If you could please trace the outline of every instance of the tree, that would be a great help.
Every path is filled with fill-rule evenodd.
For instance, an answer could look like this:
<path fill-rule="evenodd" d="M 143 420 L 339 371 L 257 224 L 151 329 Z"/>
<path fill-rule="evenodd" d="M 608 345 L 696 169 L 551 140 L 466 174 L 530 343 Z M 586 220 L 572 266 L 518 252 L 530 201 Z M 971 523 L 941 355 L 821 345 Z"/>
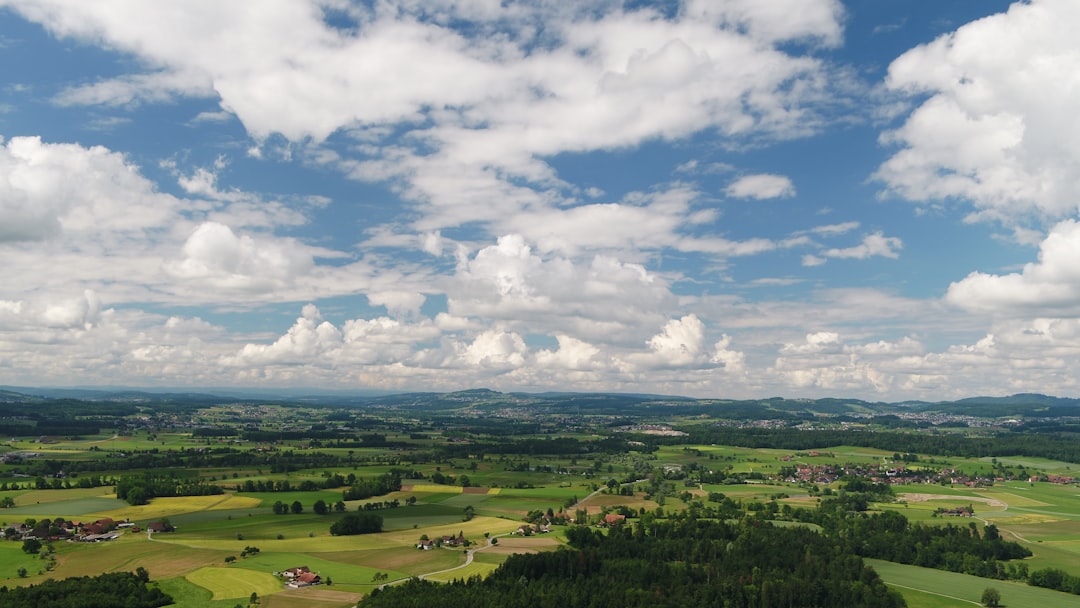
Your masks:
<path fill-rule="evenodd" d="M 26 578 L 28 574 L 28 570 L 24 567 L 20 567 L 17 571 L 17 575 L 21 578 Z"/>
<path fill-rule="evenodd" d="M 329 512 L 329 508 L 326 502 L 320 499 L 316 501 L 313 505 L 313 509 L 316 514 L 321 515 L 325 515 Z"/>
<path fill-rule="evenodd" d="M 259 603 L 259 597 L 257 593 L 256 592 L 252 592 L 249 599 L 249 604 L 253 605 Z"/>
<path fill-rule="evenodd" d="M 25 539 L 22 545 L 22 551 L 29 554 L 38 554 L 42 548 L 42 544 L 40 540 L 34 539 Z"/>
<path fill-rule="evenodd" d="M 293 514 L 301 514 L 303 511 L 303 507 L 299 500 L 292 502 L 290 509 Z"/>
<path fill-rule="evenodd" d="M 350 513 L 330 526 L 330 534 L 336 536 L 375 533 L 382 531 L 383 519 L 381 516 L 371 513 Z"/>
<path fill-rule="evenodd" d="M 464 508 L 463 517 L 464 521 L 470 521 L 475 515 L 475 510 L 472 505 L 468 505 Z"/>
<path fill-rule="evenodd" d="M 994 587 L 987 587 L 982 594 L 981 603 L 988 608 L 999 608 L 1001 605 L 1000 601 L 1001 601 L 1000 593 Z"/>

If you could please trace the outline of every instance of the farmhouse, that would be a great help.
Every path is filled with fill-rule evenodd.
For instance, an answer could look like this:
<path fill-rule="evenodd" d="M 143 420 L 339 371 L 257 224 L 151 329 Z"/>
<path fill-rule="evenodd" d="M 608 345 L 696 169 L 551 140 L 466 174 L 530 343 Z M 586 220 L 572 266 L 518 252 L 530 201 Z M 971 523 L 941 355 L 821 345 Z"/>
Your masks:
<path fill-rule="evenodd" d="M 148 524 L 147 528 L 149 532 L 171 532 L 175 530 L 174 526 L 172 526 L 169 522 L 163 521 L 159 521 L 157 522 L 152 522 Z"/>
<path fill-rule="evenodd" d="M 298 588 L 320 584 L 322 578 L 317 574 L 313 572 L 306 566 L 300 566 L 285 570 L 282 574 L 288 581 L 285 585 L 290 588 Z"/>
<path fill-rule="evenodd" d="M 626 519 L 624 515 L 615 513 L 609 513 L 604 516 L 603 525 L 608 526 L 617 526 L 622 524 Z"/>

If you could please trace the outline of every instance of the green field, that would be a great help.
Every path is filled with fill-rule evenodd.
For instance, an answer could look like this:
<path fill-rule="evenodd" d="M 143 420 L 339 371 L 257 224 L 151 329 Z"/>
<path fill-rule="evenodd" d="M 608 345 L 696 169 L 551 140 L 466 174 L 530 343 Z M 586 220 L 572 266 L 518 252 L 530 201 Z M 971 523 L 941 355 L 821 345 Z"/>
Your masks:
<path fill-rule="evenodd" d="M 909 608 L 928 608 L 932 606 L 965 606 L 978 605 L 984 591 L 988 586 L 999 590 L 1004 607 L 1071 608 L 1077 606 L 1080 599 L 1073 595 L 1034 587 L 1019 583 L 988 579 L 938 570 L 916 567 L 878 560 L 866 560 L 888 584 L 902 590 L 917 590 L 937 597 L 931 601 L 952 602 L 938 604 L 934 603 L 928 604 L 909 602 Z"/>
<path fill-rule="evenodd" d="M 282 584 L 280 580 L 268 573 L 239 568 L 204 567 L 189 573 L 186 577 L 188 581 L 206 589 L 212 593 L 212 600 L 248 598 L 253 592 L 260 596 L 275 593 L 282 590 Z"/>

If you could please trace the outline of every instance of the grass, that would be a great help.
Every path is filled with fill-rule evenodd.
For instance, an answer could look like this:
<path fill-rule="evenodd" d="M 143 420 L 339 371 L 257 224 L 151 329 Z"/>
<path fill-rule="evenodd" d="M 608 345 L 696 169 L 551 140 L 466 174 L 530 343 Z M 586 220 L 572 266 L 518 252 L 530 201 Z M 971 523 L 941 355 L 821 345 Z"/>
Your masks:
<path fill-rule="evenodd" d="M 38 570 L 44 570 L 46 562 L 41 560 L 38 556 L 25 553 L 21 550 L 21 542 L 0 541 L 0 585 L 7 585 L 18 584 L 22 581 L 39 582 L 42 577 L 37 576 Z M 17 574 L 18 568 L 26 568 L 28 575 L 28 579 L 20 579 Z"/>
<path fill-rule="evenodd" d="M 330 578 L 334 587 L 350 590 L 357 588 L 366 588 L 372 584 L 373 576 L 378 572 L 388 574 L 391 580 L 406 578 L 411 574 L 384 567 L 380 568 L 367 566 L 361 566 L 332 560 L 308 554 L 295 553 L 262 552 L 257 555 L 239 561 L 227 570 L 245 571 L 264 574 L 277 582 L 276 590 L 282 589 L 283 583 L 274 578 L 270 573 L 283 571 L 292 567 L 306 566 L 321 576 L 323 580 Z M 250 590 L 244 595 L 250 595 Z"/>
<path fill-rule="evenodd" d="M 189 581 L 182 576 L 162 580 L 156 583 L 161 590 L 173 598 L 175 604 L 169 605 L 175 608 L 234 608 L 238 602 L 234 599 L 213 600 L 211 592 L 207 589 Z"/>
<path fill-rule="evenodd" d="M 224 495 L 155 498 L 149 504 L 136 506 L 126 505 L 115 509 L 85 514 L 97 518 L 108 517 L 118 521 L 129 519 L 133 521 L 150 521 L 165 518 L 170 518 L 197 511 L 211 511 L 217 509 L 253 508 L 259 505 L 257 499 L 229 494 Z"/>
<path fill-rule="evenodd" d="M 1041 608 L 1073 608 L 1080 602 L 1077 596 L 1026 585 L 1021 583 L 988 579 L 967 575 L 888 562 L 880 560 L 866 559 L 865 562 L 874 568 L 885 582 L 901 588 L 909 588 L 951 599 L 959 603 L 945 605 L 966 606 L 979 605 L 983 591 L 988 587 L 994 587 L 1000 592 L 1003 606 L 1015 608 L 1037 606 Z M 910 608 L 918 608 L 919 605 L 912 604 Z"/>
<path fill-rule="evenodd" d="M 268 573 L 242 568 L 203 567 L 188 574 L 185 579 L 210 591 L 214 600 L 227 599 L 248 598 L 253 592 L 260 596 L 267 595 L 281 591 L 283 587 L 282 582 L 272 575 Z"/>

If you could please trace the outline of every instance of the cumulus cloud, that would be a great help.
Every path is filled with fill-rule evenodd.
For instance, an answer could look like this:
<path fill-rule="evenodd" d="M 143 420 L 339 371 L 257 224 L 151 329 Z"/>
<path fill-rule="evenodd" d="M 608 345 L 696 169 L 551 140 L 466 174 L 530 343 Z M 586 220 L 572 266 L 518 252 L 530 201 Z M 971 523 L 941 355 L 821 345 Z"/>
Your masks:
<path fill-rule="evenodd" d="M 795 196 L 796 192 L 794 185 L 788 177 L 774 174 L 757 174 L 740 177 L 729 185 L 725 191 L 729 197 L 738 198 L 751 198 L 759 200 L 789 197 Z"/>
<path fill-rule="evenodd" d="M 149 230 L 162 227 L 175 217 L 177 202 L 174 198 L 160 193 L 121 155 L 100 146 L 87 148 L 76 144 L 52 144 L 43 142 L 40 137 L 14 137 L 0 148 L 0 242 L 37 241 L 66 234 L 84 238 L 106 234 L 113 239 L 125 234 L 135 236 Z M 131 205 L 137 199 L 141 204 Z"/>
<path fill-rule="evenodd" d="M 525 323 L 534 330 L 550 335 L 567 334 L 587 339 L 620 337 L 632 342 L 643 320 L 657 320 L 658 311 L 674 302 L 666 280 L 649 272 L 642 265 L 622 262 L 613 257 L 598 255 L 581 263 L 565 257 L 539 255 L 520 234 L 500 237 L 497 244 L 481 248 L 473 257 L 462 259 L 447 293 L 449 312 L 457 316 L 475 316 L 510 323 Z"/>
<path fill-rule="evenodd" d="M 189 237 L 182 247 L 183 258 L 166 265 L 167 271 L 177 278 L 228 290 L 243 291 L 264 291 L 287 285 L 312 268 L 314 263 L 309 249 L 290 239 L 270 240 L 258 240 L 248 235 L 237 235 L 227 226 L 214 222 L 207 222 L 200 225 Z"/>
<path fill-rule="evenodd" d="M 257 20 L 246 3 L 197 3 L 169 13 L 151 5 L 66 0 L 12 1 L 11 6 L 25 17 L 43 24 L 57 36 L 97 41 L 140 58 L 150 69 L 72 88 L 56 99 L 65 104 L 130 104 L 179 96 L 219 96 L 221 107 L 236 116 L 252 136 L 261 141 L 278 132 L 291 142 L 322 141 L 335 132 L 348 131 L 369 146 L 359 146 L 360 158 L 336 159 L 341 168 L 357 178 L 401 181 L 401 194 L 416 201 L 425 211 L 415 226 L 425 232 L 473 221 L 499 221 L 526 207 L 543 208 L 566 198 L 565 186 L 544 159 L 555 154 L 627 147 L 658 138 L 673 139 L 711 128 L 733 140 L 800 136 L 815 131 L 824 123 L 819 109 L 833 94 L 824 63 L 792 48 L 838 45 L 845 13 L 837 0 L 768 3 L 769 7 L 741 0 L 722 3 L 690 2 L 672 16 L 646 8 L 626 11 L 620 3 L 557 7 L 549 3 L 501 5 L 399 2 L 344 8 L 355 27 L 338 29 L 327 24 L 323 2 L 284 2 L 260 8 Z M 763 197 L 791 195 L 791 185 L 775 181 L 756 185 L 746 195 Z M 411 138 L 386 140 L 393 124 L 410 133 Z M 333 163 L 333 155 L 314 155 Z"/>
<path fill-rule="evenodd" d="M 1013 314 L 1031 314 L 1037 311 L 1047 314 L 1052 312 L 1064 316 L 1080 316 L 1080 221 L 1067 220 L 1055 225 L 1040 246 L 1037 262 L 1026 264 L 1021 272 L 998 275 L 975 271 L 965 278 L 950 285 L 946 297 L 949 302 L 967 309 Z"/>
<path fill-rule="evenodd" d="M 1080 22 L 1080 4 L 1066 0 L 1036 0 L 1014 3 L 1007 12 L 977 20 L 931 42 L 908 51 L 890 65 L 886 84 L 896 91 L 925 99 L 900 127 L 883 135 L 882 142 L 901 148 L 876 173 L 889 192 L 914 201 L 962 199 L 975 205 L 976 215 L 1020 225 L 1043 218 L 1060 219 L 1077 213 L 1080 190 L 1080 127 L 1072 117 L 1078 101 L 1076 73 L 1080 73 L 1080 51 L 1074 31 Z"/>

